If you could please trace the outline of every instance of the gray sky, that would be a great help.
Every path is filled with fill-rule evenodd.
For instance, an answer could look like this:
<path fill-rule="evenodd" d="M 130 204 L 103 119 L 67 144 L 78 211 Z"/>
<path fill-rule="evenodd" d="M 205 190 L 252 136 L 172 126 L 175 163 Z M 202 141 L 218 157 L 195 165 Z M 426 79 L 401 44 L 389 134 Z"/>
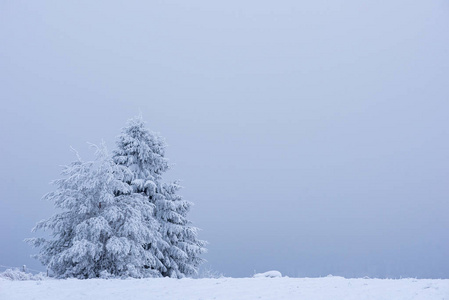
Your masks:
<path fill-rule="evenodd" d="M 323 276 L 327 275 L 397 277 L 449 277 L 449 183 L 449 5 L 447 1 L 240 1 L 194 1 L 0 1 L 0 153 L 2 160 L 0 171 L 0 265 L 16 266 L 24 264 L 36 269 L 44 269 L 28 255 L 37 252 L 23 242 L 36 222 L 53 214 L 52 204 L 39 199 L 52 189 L 48 182 L 59 177 L 60 166 L 75 159 L 69 147 L 74 146 L 86 160 L 92 157 L 86 142 L 106 141 L 110 149 L 126 120 L 141 111 L 150 129 L 162 133 L 170 146 L 166 155 L 175 165 L 166 178 L 183 180 L 182 196 L 196 203 L 189 216 L 201 230 L 200 237 L 209 241 L 209 253 L 205 256 L 211 268 L 230 276 L 250 276 L 254 273 L 276 269 L 289 276 Z"/>

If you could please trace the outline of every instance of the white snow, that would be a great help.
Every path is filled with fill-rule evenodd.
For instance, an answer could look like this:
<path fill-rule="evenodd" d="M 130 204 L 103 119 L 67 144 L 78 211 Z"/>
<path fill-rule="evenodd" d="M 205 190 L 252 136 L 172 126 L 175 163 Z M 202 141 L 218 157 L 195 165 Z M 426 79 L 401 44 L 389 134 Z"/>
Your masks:
<path fill-rule="evenodd" d="M 21 300 L 25 299 L 48 300 L 73 300 L 77 299 L 90 300 L 106 299 L 111 300 L 121 300 L 125 299 L 142 300 L 154 299 L 163 300 L 181 299 L 185 300 L 202 299 L 224 299 L 228 300 L 249 299 L 258 299 L 331 300 L 362 300 L 369 299 L 374 300 L 383 299 L 406 300 L 436 300 L 449 299 L 449 279 L 440 280 L 430 279 L 347 279 L 340 277 L 310 278 L 270 278 L 263 277 L 257 278 L 182 279 L 160 278 L 134 279 L 121 280 L 117 279 L 98 279 L 80 280 L 76 279 L 33 281 L 13 281 L 0 279 L 0 300 Z"/>
<path fill-rule="evenodd" d="M 265 277 L 270 278 L 275 278 L 282 277 L 282 274 L 278 271 L 273 270 L 271 271 L 270 271 L 262 273 L 258 273 L 253 276 L 255 278 Z"/>

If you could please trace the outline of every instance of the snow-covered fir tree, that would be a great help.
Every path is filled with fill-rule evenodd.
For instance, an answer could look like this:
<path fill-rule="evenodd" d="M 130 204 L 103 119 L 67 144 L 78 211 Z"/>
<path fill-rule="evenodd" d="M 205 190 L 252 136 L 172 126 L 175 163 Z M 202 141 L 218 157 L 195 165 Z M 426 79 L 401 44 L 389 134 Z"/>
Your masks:
<path fill-rule="evenodd" d="M 143 194 L 134 192 L 127 181 L 135 175 L 122 165 L 118 165 L 108 156 L 106 147 L 103 145 L 96 150 L 96 161 L 84 162 L 79 158 L 63 169 L 64 178 L 53 181 L 57 189 L 44 197 L 52 202 L 61 211 L 48 219 L 40 222 L 35 226 L 34 231 L 39 229 L 51 231 L 51 238 L 34 238 L 27 240 L 35 246 L 41 248 L 37 258 L 52 271 L 58 277 L 64 278 L 68 277 L 89 278 L 104 276 L 115 276 L 148 277 L 161 276 L 159 269 L 163 266 L 156 254 L 141 245 L 155 244 L 164 244 L 159 231 L 160 225 L 155 219 L 154 204 Z M 160 258 L 164 256 L 159 252 Z"/>
<path fill-rule="evenodd" d="M 162 275 L 179 278 L 196 274 L 199 266 L 204 261 L 199 256 L 206 251 L 204 241 L 198 239 L 197 234 L 198 229 L 187 219 L 187 214 L 192 204 L 176 194 L 180 187 L 177 182 L 169 183 L 162 182 L 162 176 L 170 167 L 165 155 L 166 144 L 163 138 L 147 129 L 141 117 L 137 117 L 128 121 L 127 126 L 122 129 L 122 134 L 118 137 L 117 146 L 113 156 L 114 162 L 129 169 L 134 175 L 130 178 L 126 178 L 126 183 L 130 184 L 134 193 L 138 193 L 147 198 L 149 203 L 154 204 L 155 217 L 159 224 L 159 231 L 164 241 L 155 245 L 150 240 L 145 247 L 158 258 L 163 265 L 156 268 Z M 160 251 L 154 252 L 154 246 Z"/>
<path fill-rule="evenodd" d="M 181 187 L 177 182 L 167 184 L 163 183 L 159 188 L 155 203 L 157 220 L 161 223 L 160 231 L 164 239 L 171 246 L 163 250 L 164 256 L 163 262 L 166 269 L 162 274 L 165 276 L 176 277 L 180 278 L 197 274 L 199 265 L 205 261 L 198 256 L 205 252 L 205 242 L 197 239 L 197 234 L 198 228 L 191 226 L 191 222 L 187 218 L 187 214 L 192 204 L 193 203 L 183 200 L 180 195 L 176 194 Z"/>

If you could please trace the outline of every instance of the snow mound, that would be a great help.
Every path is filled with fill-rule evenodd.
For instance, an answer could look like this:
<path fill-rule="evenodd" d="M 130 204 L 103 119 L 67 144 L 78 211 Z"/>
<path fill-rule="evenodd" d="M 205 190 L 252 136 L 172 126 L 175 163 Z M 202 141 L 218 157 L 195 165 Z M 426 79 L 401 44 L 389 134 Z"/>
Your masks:
<path fill-rule="evenodd" d="M 30 273 L 26 273 L 17 269 L 7 269 L 7 270 L 1 273 L 0 274 L 0 278 L 3 279 L 11 280 L 16 281 L 37 280 L 35 281 L 43 280 L 47 278 L 44 273 L 41 273 L 34 275 Z"/>
<path fill-rule="evenodd" d="M 282 276 L 281 272 L 274 270 L 263 273 L 258 273 L 253 276 L 255 278 L 264 278 L 262 277 L 269 278 L 278 278 L 282 277 Z"/>

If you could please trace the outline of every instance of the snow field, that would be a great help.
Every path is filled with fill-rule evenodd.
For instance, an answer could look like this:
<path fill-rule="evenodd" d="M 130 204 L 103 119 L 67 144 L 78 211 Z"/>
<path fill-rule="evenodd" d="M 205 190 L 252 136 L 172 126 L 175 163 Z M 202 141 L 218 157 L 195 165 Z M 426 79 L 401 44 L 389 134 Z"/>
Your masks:
<path fill-rule="evenodd" d="M 163 278 L 129 279 L 124 280 L 116 279 L 98 279 L 80 280 L 76 279 L 33 281 L 18 281 L 0 280 L 0 300 L 7 300 L 31 299 L 40 300 L 72 300 L 76 299 L 89 300 L 105 299 L 110 300 L 122 300 L 126 299 L 139 300 L 157 299 L 162 300 L 224 299 L 228 300 L 249 299 L 288 299 L 303 300 L 363 300 L 367 299 L 378 300 L 449 300 L 449 279 L 438 280 L 432 279 L 347 279 L 340 277 L 310 278 L 230 278 L 208 279 L 179 279 Z"/>

